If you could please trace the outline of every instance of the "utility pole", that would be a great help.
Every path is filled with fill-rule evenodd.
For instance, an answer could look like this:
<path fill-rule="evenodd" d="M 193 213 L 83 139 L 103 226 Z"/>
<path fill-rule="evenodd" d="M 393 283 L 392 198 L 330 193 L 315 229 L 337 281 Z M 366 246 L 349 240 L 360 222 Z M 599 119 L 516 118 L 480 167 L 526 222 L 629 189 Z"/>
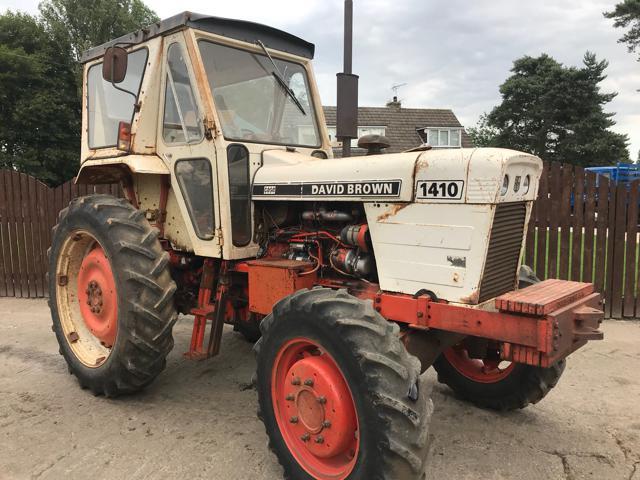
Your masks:
<path fill-rule="evenodd" d="M 344 59 L 343 72 L 337 74 L 337 103 L 336 136 L 342 143 L 342 157 L 347 157 L 351 156 L 351 139 L 357 138 L 358 100 L 358 76 L 352 73 L 353 22 L 353 0 L 345 0 L 344 15 Z"/>

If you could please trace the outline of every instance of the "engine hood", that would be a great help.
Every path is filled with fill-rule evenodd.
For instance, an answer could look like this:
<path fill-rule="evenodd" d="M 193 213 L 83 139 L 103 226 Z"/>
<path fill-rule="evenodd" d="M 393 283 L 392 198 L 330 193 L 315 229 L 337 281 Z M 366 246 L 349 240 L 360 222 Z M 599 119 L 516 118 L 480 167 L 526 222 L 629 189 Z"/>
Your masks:
<path fill-rule="evenodd" d="M 275 150 L 263 152 L 263 166 L 257 171 L 252 188 L 252 197 L 256 199 L 323 200 L 379 200 L 407 202 L 412 200 L 413 192 L 413 178 L 416 161 L 421 152 L 406 153 L 337 159 L 320 159 L 295 152 Z"/>
<path fill-rule="evenodd" d="M 435 150 L 334 159 L 321 159 L 300 153 L 281 150 L 264 151 L 262 155 L 262 166 L 257 170 L 252 187 L 252 198 L 259 200 L 304 200 L 390 202 L 425 202 L 438 201 L 452 203 L 494 203 L 502 201 L 534 200 L 542 164 L 538 157 L 507 149 L 484 148 L 479 149 L 461 149 Z M 435 198 L 428 194 L 424 184 L 438 183 L 455 184 L 456 195 Z M 506 174 L 522 183 L 528 174 L 530 188 L 516 190 L 510 189 L 506 195 L 500 196 L 499 192 Z"/>

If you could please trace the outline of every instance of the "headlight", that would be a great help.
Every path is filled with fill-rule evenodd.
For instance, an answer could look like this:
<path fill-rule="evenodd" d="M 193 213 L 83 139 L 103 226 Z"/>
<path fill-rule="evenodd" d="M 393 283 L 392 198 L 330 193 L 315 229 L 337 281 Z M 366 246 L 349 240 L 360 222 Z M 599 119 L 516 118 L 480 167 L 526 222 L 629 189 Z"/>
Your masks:
<path fill-rule="evenodd" d="M 530 175 L 526 175 L 523 182 L 522 187 L 522 194 L 527 194 L 529 190 L 530 186 Z"/>
<path fill-rule="evenodd" d="M 500 193 L 501 196 L 503 196 L 507 193 L 509 185 L 509 176 L 507 175 L 505 175 L 503 181 L 502 187 Z"/>

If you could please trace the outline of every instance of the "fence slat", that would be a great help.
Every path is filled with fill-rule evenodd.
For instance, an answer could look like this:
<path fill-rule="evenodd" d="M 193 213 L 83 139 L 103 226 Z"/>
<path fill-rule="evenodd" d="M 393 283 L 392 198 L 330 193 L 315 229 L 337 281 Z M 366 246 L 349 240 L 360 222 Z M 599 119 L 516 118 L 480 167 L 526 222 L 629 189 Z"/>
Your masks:
<path fill-rule="evenodd" d="M 581 267 L 583 263 L 583 236 L 584 218 L 583 214 L 585 205 L 584 192 L 585 180 L 583 167 L 574 166 L 573 214 L 572 223 L 573 228 L 572 235 L 572 243 L 571 264 L 570 279 L 574 281 L 582 281 L 582 276 Z"/>
<path fill-rule="evenodd" d="M 547 279 L 547 235 L 549 224 L 549 182 L 550 164 L 546 162 L 544 164 L 539 186 L 538 199 L 536 202 L 536 221 L 537 225 L 536 260 L 535 271 L 537 276 L 541 279 Z"/>
<path fill-rule="evenodd" d="M 640 181 L 635 181 L 629 186 L 628 203 L 628 209 L 626 233 L 625 275 L 623 312 L 622 312 L 623 317 L 633 317 L 636 313 L 634 307 L 638 290 L 636 285 L 638 264 L 640 261 L 637 257 L 638 223 L 639 218 L 638 203 L 640 200 L 639 194 L 640 186 Z"/>
<path fill-rule="evenodd" d="M 612 200 L 615 199 L 613 218 L 610 215 L 610 225 L 613 225 L 613 230 L 609 229 L 609 237 L 613 244 L 613 251 L 608 260 L 608 275 L 611 280 L 610 299 L 611 316 L 614 318 L 622 318 L 622 307 L 623 281 L 625 258 L 625 240 L 627 196 L 628 192 L 625 184 L 614 185 L 612 192 Z"/>
<path fill-rule="evenodd" d="M 37 297 L 44 297 L 43 269 L 45 268 L 43 263 L 42 256 L 43 247 L 42 243 L 43 231 L 43 226 L 39 213 L 39 206 L 37 202 L 38 190 L 38 182 L 34 177 L 28 176 L 29 203 L 29 207 L 32 229 L 32 235 L 34 266 L 34 284 Z"/>
<path fill-rule="evenodd" d="M 585 229 L 584 240 L 584 249 L 583 260 L 584 260 L 582 280 L 586 282 L 594 282 L 593 258 L 594 250 L 594 244 L 595 238 L 594 233 L 596 218 L 596 175 L 591 172 L 587 172 L 585 177 L 586 191 L 584 218 Z"/>
<path fill-rule="evenodd" d="M 550 191 L 550 213 L 548 249 L 548 262 L 547 266 L 548 272 L 547 278 L 557 278 L 558 274 L 558 255 L 560 214 L 561 208 L 562 182 L 562 173 L 560 164 L 556 162 L 552 162 L 549 181 Z"/>
<path fill-rule="evenodd" d="M 16 172 L 12 176 L 13 199 L 14 227 L 16 242 L 16 249 L 18 269 L 13 272 L 19 277 L 15 280 L 20 286 L 20 297 L 24 298 L 28 297 L 28 285 L 25 252 L 25 248 L 24 231 L 22 222 L 20 180 L 20 174 Z"/>
<path fill-rule="evenodd" d="M 606 296 L 605 285 L 606 253 L 607 255 L 607 236 L 608 214 L 609 179 L 600 175 L 597 180 L 598 185 L 597 202 L 596 236 L 595 249 L 595 262 L 594 266 L 595 274 L 595 282 L 596 290 Z"/>
<path fill-rule="evenodd" d="M 27 297 L 32 298 L 37 297 L 37 290 L 35 287 L 35 258 L 33 246 L 33 231 L 29 196 L 28 177 L 25 173 L 20 173 L 21 195 L 21 203 L 22 221 L 25 241 L 24 245 L 25 255 L 25 262 L 27 270 L 25 277 L 27 281 Z"/>
<path fill-rule="evenodd" d="M 6 197 L 5 177 L 10 173 L 8 171 L 0 170 L 0 256 L 0 296 L 13 296 L 13 284 L 9 277 L 11 269 L 10 260 L 9 242 L 7 210 L 9 203 Z"/>
<path fill-rule="evenodd" d="M 569 263 L 570 259 L 571 217 L 571 199 L 574 181 L 573 174 L 573 165 L 564 164 L 562 167 L 562 191 L 560 201 L 560 246 L 559 269 L 558 274 L 560 278 L 565 280 L 569 279 L 570 266 Z"/>
<path fill-rule="evenodd" d="M 612 271 L 614 264 L 613 260 L 615 255 L 615 237 L 616 219 L 617 193 L 616 184 L 613 182 L 609 182 L 609 197 L 607 232 L 607 250 L 605 274 L 605 311 L 606 315 L 611 317 L 613 301 L 612 302 L 614 272 Z"/>
<path fill-rule="evenodd" d="M 15 220 L 13 206 L 13 179 L 14 171 L 6 171 L 4 180 L 5 194 L 7 201 L 7 220 L 6 224 L 7 230 L 6 232 L 8 241 L 7 247 L 8 253 L 6 257 L 5 267 L 7 271 L 8 292 L 10 290 L 13 296 L 17 297 L 21 296 L 17 270 L 19 270 L 17 251 L 17 241 L 15 231 Z"/>

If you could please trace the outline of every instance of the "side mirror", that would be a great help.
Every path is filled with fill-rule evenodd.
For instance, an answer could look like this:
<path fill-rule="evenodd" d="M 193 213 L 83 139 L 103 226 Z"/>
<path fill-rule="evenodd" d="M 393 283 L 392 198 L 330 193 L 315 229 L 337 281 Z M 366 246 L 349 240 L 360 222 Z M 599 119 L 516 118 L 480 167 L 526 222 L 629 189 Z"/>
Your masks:
<path fill-rule="evenodd" d="M 123 47 L 108 47 L 105 52 L 103 62 L 102 75 L 104 80 L 114 84 L 122 82 L 126 75 L 128 60 L 128 53 Z"/>

